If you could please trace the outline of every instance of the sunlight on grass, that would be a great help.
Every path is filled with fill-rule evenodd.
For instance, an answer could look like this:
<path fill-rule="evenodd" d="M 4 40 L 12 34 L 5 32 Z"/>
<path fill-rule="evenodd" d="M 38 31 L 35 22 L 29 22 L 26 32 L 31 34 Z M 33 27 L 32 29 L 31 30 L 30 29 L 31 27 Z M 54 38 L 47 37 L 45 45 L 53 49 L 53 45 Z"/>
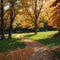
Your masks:
<path fill-rule="evenodd" d="M 47 46 L 51 48 L 52 47 L 56 46 L 60 46 L 60 38 L 54 38 L 56 39 L 50 38 L 47 36 L 55 34 L 59 31 L 48 31 L 46 32 L 38 32 L 37 36 L 36 34 L 35 36 L 34 33 L 30 33 L 22 34 L 20 35 L 23 36 L 25 38 L 27 38 L 38 41 L 38 42 L 42 43 Z"/>
<path fill-rule="evenodd" d="M 48 38 L 48 35 L 54 34 L 58 32 L 56 31 L 49 31 L 47 32 L 38 32 L 37 36 L 36 34 L 35 36 L 34 33 L 29 33 L 21 34 L 22 37 L 33 39 L 33 40 L 44 39 Z"/>

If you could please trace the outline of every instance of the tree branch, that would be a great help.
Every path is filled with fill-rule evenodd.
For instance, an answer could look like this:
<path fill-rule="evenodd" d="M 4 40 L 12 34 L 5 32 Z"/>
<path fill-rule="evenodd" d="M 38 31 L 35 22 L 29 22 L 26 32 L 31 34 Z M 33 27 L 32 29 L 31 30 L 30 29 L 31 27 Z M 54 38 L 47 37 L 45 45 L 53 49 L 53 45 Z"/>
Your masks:
<path fill-rule="evenodd" d="M 27 8 L 25 8 L 28 14 L 31 18 L 32 20 L 33 18 L 31 14 L 30 14 Z"/>

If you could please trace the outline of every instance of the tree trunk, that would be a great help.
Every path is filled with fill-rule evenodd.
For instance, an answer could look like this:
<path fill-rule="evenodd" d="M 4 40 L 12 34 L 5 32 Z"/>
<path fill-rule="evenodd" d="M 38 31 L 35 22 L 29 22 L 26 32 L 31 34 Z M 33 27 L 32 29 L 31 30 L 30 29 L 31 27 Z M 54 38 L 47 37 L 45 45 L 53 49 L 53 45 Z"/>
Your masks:
<path fill-rule="evenodd" d="M 37 20 L 35 20 L 35 36 L 37 33 Z"/>
<path fill-rule="evenodd" d="M 58 29 L 58 33 L 60 34 L 60 27 L 56 28 Z"/>
<path fill-rule="evenodd" d="M 9 34 L 9 39 L 13 38 L 11 37 L 12 35 L 12 22 L 10 23 Z"/>
<path fill-rule="evenodd" d="M 1 0 L 1 39 L 4 39 L 4 9 L 3 4 L 3 0 Z"/>
<path fill-rule="evenodd" d="M 37 35 L 37 30 L 35 26 L 35 35 Z"/>
<path fill-rule="evenodd" d="M 14 4 L 11 4 L 10 9 L 11 7 L 10 14 L 10 22 L 9 33 L 9 39 L 13 38 L 12 37 L 12 26 L 15 16 Z M 14 12 L 13 13 L 13 11 L 14 11 Z"/>
<path fill-rule="evenodd" d="M 13 11 L 11 11 L 10 14 L 10 22 L 9 33 L 9 37 L 7 38 L 11 39 L 12 32 L 12 28 L 13 18 Z"/>

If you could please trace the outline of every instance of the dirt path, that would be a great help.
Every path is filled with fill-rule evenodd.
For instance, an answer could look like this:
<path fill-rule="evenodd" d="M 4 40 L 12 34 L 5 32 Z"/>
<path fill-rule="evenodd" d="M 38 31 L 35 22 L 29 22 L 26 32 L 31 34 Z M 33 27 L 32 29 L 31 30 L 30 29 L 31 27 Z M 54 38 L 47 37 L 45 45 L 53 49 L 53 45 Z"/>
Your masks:
<path fill-rule="evenodd" d="M 28 39 L 21 39 L 26 43 L 26 47 L 23 49 L 19 48 L 15 50 L 8 52 L 4 53 L 0 53 L 0 60 L 53 60 L 53 58 L 52 54 L 49 49 L 49 48 L 38 42 Z"/>
<path fill-rule="evenodd" d="M 28 60 L 54 60 L 51 52 L 50 53 L 50 49 L 42 44 L 36 41 L 35 41 L 28 39 L 23 39 L 23 40 L 26 44 L 31 46 L 32 48 L 33 46 L 33 50 L 34 50 L 32 54 L 30 56 Z"/>

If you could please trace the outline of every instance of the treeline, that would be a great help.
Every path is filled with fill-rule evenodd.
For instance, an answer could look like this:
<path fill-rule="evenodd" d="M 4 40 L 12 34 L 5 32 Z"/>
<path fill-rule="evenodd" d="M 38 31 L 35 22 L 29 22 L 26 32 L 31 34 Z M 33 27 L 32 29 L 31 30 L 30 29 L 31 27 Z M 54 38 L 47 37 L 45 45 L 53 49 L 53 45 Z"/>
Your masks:
<path fill-rule="evenodd" d="M 57 28 L 57 29 L 60 33 L 60 0 L 51 1 L 47 0 L 46 1 L 44 0 L 27 0 L 29 1 L 25 0 L 0 0 L 0 30 L 1 34 L 0 35 L 1 35 L 1 39 L 4 40 L 5 38 L 5 34 L 4 36 L 6 30 L 8 34 L 8 39 L 11 39 L 12 32 L 17 31 L 19 32 L 19 30 L 24 32 L 25 31 L 29 31 L 27 32 L 31 31 L 34 31 L 36 35 L 37 33 L 37 31 L 44 30 L 44 31 L 47 30 L 52 29 L 53 30 Z M 17 28 L 18 27 L 20 28 Z"/>

